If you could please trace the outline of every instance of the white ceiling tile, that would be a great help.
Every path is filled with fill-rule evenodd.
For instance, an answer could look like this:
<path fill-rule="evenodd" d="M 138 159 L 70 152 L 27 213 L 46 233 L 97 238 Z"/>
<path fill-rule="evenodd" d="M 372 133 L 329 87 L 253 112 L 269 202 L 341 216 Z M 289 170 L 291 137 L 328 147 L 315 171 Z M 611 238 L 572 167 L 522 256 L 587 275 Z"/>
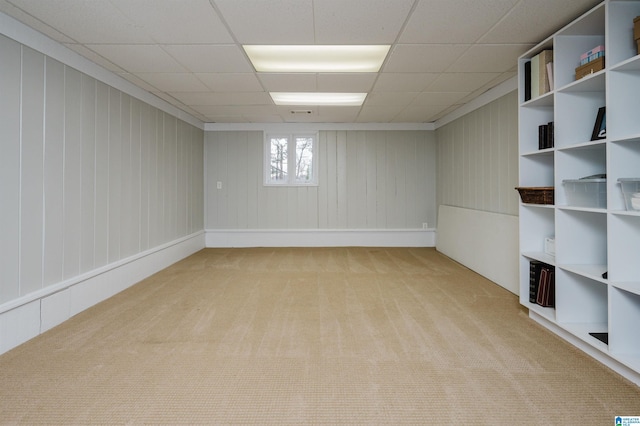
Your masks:
<path fill-rule="evenodd" d="M 467 73 L 441 73 L 428 87 L 428 91 L 441 92 L 451 92 L 455 91 L 464 92 L 469 92 L 474 91 L 498 77 L 501 73 L 481 73 L 469 72 Z"/>
<path fill-rule="evenodd" d="M 417 92 L 381 92 L 379 93 L 375 92 L 373 93 L 369 93 L 365 101 L 365 106 L 386 106 L 384 105 L 397 106 L 397 105 L 404 106 L 408 105 L 420 94 Z"/>
<path fill-rule="evenodd" d="M 456 103 L 461 99 L 465 97 L 470 92 L 423 92 L 418 95 L 415 99 L 412 105 L 418 106 L 422 106 L 449 105 Z"/>
<path fill-rule="evenodd" d="M 209 89 L 194 74 L 188 73 L 137 73 L 136 76 L 159 90 L 166 92 L 187 92 L 208 91 Z"/>
<path fill-rule="evenodd" d="M 239 43 L 244 44 L 314 44 L 314 29 L 312 0 L 246 0 L 242 1 L 232 0 L 213 0 L 213 3 L 217 6 Z"/>
<path fill-rule="evenodd" d="M 384 0 L 313 0 L 315 40 L 316 44 L 390 44 L 395 41 L 412 7 L 413 0 L 396 0 L 392 1 Z"/>
<path fill-rule="evenodd" d="M 257 105 L 268 105 L 272 104 L 272 100 L 268 94 L 264 92 L 227 92 L 223 93 L 217 92 L 170 92 L 171 95 L 185 104 L 191 106 L 219 105 L 222 106 Z"/>
<path fill-rule="evenodd" d="M 479 41 L 483 43 L 503 43 L 507 41 L 511 43 L 530 43 L 537 44 L 575 18 L 601 2 L 600 0 L 574 0 L 568 1 L 546 0 L 537 0 L 535 1 L 522 1 L 511 10 L 509 14 Z"/>
<path fill-rule="evenodd" d="M 362 107 L 357 119 L 357 122 L 392 122 L 395 116 L 396 116 L 405 108 L 402 106 L 366 106 L 366 105 Z"/>
<path fill-rule="evenodd" d="M 208 0 L 110 0 L 127 18 L 146 33 L 156 42 L 162 44 L 228 44 L 234 41 Z M 176 25 L 176 23 L 186 23 L 183 25 Z"/>
<path fill-rule="evenodd" d="M 468 72 L 472 70 L 476 72 L 505 72 L 511 69 L 519 56 L 534 46 L 527 44 L 501 44 L 499 45 L 474 45 L 461 56 L 447 71 L 450 72 Z"/>
<path fill-rule="evenodd" d="M 431 73 L 444 71 L 459 57 L 469 48 L 469 45 L 447 45 L 443 44 L 427 45 L 412 45 L 402 44 L 393 48 L 383 68 L 384 73 L 402 72 L 415 73 Z"/>
<path fill-rule="evenodd" d="M 239 72 L 244 73 L 253 71 L 252 67 L 247 59 L 239 47 L 234 45 L 163 45 L 163 49 L 191 72 L 196 73 L 218 73 Z"/>
<path fill-rule="evenodd" d="M 139 27 L 121 13 L 111 2 L 102 0 L 57 0 L 53 1 L 33 0 L 10 0 L 13 4 L 29 14 L 55 28 L 66 35 L 77 43 L 104 43 L 108 44 L 127 43 L 151 43 L 152 39 Z"/>
<path fill-rule="evenodd" d="M 399 40 L 400 43 L 474 43 L 500 20 L 519 0 L 432 0 L 426 1 L 422 0 L 418 4 Z"/>
<path fill-rule="evenodd" d="M 257 73 L 258 77 L 267 91 L 276 92 L 312 92 L 318 90 L 317 79 L 316 74 L 303 74 Z"/>
<path fill-rule="evenodd" d="M 4 13 L 55 40 L 61 43 L 73 43 L 74 40 L 40 20 L 36 18 L 4 0 L 0 0 L 0 12 Z"/>
<path fill-rule="evenodd" d="M 251 73 L 196 73 L 196 77 L 206 85 L 211 91 L 218 92 L 257 92 L 263 90 L 261 85 L 255 74 Z"/>
<path fill-rule="evenodd" d="M 377 74 L 373 73 L 357 74 L 352 73 L 338 74 L 326 74 L 322 73 L 317 75 L 317 90 L 321 92 L 369 92 L 371 89 L 376 78 Z"/>
<path fill-rule="evenodd" d="M 95 45 L 89 44 L 87 47 L 108 60 L 117 64 L 129 73 L 154 72 L 184 72 L 188 71 L 183 67 L 161 48 L 156 45 L 124 45 L 102 44 Z"/>
<path fill-rule="evenodd" d="M 422 91 L 433 81 L 439 76 L 439 73 L 380 73 L 372 91 L 379 92 L 418 92 Z"/>
<path fill-rule="evenodd" d="M 406 108 L 394 117 L 393 122 L 401 123 L 416 122 L 422 123 L 423 122 L 431 122 L 433 116 L 449 106 L 437 105 L 431 106 L 410 106 Z"/>
<path fill-rule="evenodd" d="M 318 109 L 318 116 L 329 121 L 334 122 L 354 122 L 357 116 L 361 109 L 361 106 L 319 106 Z"/>

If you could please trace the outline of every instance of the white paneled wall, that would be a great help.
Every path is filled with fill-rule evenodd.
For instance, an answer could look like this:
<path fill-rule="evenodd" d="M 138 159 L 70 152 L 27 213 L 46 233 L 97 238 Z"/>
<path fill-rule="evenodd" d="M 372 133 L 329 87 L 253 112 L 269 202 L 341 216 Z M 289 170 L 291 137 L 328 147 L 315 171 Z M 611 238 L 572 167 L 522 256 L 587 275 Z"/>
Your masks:
<path fill-rule="evenodd" d="M 334 229 L 355 230 L 421 229 L 424 222 L 435 228 L 436 205 L 435 200 L 436 156 L 434 131 L 319 131 L 319 185 L 312 187 L 283 187 L 263 186 L 263 131 L 211 131 L 206 133 L 206 228 L 210 230 L 250 229 L 257 230 L 277 229 L 322 230 Z M 222 189 L 217 189 L 216 182 L 222 182 Z"/>
<path fill-rule="evenodd" d="M 518 216 L 518 194 L 514 189 L 518 183 L 517 102 L 517 92 L 513 91 L 462 117 L 437 129 L 438 151 L 438 204 L 454 206 Z"/>
<path fill-rule="evenodd" d="M 0 200 L 0 351 L 7 348 L 6 337 L 13 334 L 15 323 L 7 325 L 10 318 L 29 317 L 35 306 L 40 306 L 39 299 L 67 289 L 66 283 L 85 280 L 91 273 L 102 274 L 108 270 L 199 233 L 203 245 L 204 201 L 204 131 L 171 115 L 6 37 L 0 36 Z M 64 299 L 61 292 L 46 305 L 54 317 L 65 317 L 65 313 L 55 312 L 53 300 Z M 36 323 L 46 321 L 38 317 Z"/>
<path fill-rule="evenodd" d="M 517 294 L 518 290 L 518 234 L 517 230 L 518 194 L 515 190 L 518 182 L 517 91 L 512 91 L 437 129 L 439 213 L 447 216 L 439 218 L 437 249 L 450 257 Z"/>

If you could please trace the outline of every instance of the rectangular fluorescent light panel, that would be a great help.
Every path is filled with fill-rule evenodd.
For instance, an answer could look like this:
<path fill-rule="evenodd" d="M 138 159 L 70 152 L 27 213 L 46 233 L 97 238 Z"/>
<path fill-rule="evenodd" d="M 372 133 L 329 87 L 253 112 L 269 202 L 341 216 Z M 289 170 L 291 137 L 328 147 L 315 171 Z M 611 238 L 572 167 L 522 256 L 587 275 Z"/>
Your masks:
<path fill-rule="evenodd" d="M 367 93 L 330 93 L 308 92 L 270 92 L 271 97 L 276 105 L 295 105 L 302 106 L 306 105 L 329 106 L 360 106 L 365 100 Z"/>
<path fill-rule="evenodd" d="M 378 72 L 389 50 L 390 45 L 244 45 L 243 47 L 257 72 L 301 72 L 315 72 L 319 73 L 328 72 L 353 72 L 357 73 Z"/>

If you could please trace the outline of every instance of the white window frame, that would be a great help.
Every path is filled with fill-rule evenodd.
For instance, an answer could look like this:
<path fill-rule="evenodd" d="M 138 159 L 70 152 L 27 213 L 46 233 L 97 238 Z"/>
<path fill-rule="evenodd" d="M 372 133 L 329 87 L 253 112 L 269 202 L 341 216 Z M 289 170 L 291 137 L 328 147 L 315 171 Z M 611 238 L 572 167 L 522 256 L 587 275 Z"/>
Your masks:
<path fill-rule="evenodd" d="M 298 132 L 294 133 L 284 132 L 272 132 L 270 133 L 265 133 L 264 139 L 263 162 L 263 180 L 265 186 L 318 186 L 318 132 Z M 287 179 L 282 181 L 276 181 L 271 179 L 271 140 L 274 138 L 287 138 L 287 156 L 293 149 L 293 161 L 287 161 Z M 308 181 L 299 181 L 295 180 L 296 147 L 295 142 L 298 137 L 313 138 L 312 149 L 312 178 Z"/>

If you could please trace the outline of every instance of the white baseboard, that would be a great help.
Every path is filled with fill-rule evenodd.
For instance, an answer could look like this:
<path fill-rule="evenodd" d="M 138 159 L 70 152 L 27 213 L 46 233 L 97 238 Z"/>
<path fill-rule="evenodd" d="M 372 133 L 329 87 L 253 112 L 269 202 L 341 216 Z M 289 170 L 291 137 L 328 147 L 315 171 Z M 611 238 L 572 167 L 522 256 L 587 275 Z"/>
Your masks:
<path fill-rule="evenodd" d="M 519 294 L 519 272 L 518 217 L 514 216 L 451 206 L 440 205 L 438 216 L 438 239 L 436 248 L 444 254 L 501 286 L 517 295 Z"/>
<path fill-rule="evenodd" d="M 63 322 L 80 312 L 116 294 L 149 276 L 204 248 L 205 244 L 204 232 L 201 231 L 81 275 L 72 279 L 51 286 L 7 303 L 0 305 L 0 355 Z"/>
<path fill-rule="evenodd" d="M 347 246 L 380 247 L 434 247 L 436 240 L 436 229 L 392 229 L 334 230 L 317 229 L 303 230 L 277 229 L 261 230 L 206 230 L 206 247 L 217 248 L 244 247 L 343 247 Z"/>

